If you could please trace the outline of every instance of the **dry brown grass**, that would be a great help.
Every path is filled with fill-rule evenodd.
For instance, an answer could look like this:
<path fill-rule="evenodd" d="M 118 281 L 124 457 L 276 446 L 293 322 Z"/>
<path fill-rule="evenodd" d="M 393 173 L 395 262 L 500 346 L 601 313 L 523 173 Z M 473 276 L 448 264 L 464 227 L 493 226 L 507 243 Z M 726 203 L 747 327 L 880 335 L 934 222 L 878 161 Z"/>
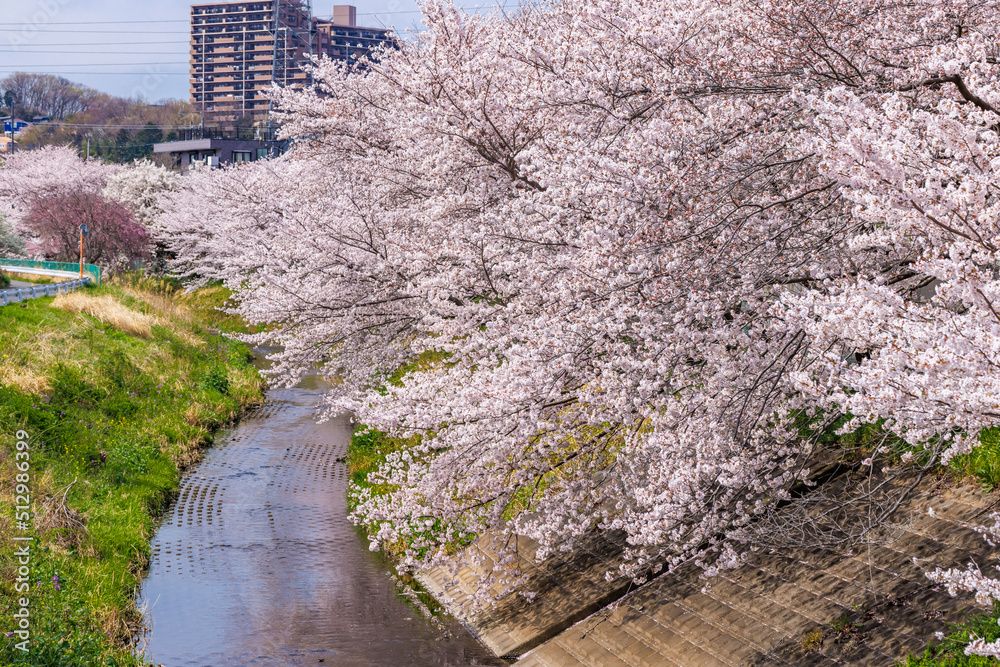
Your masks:
<path fill-rule="evenodd" d="M 49 378 L 26 368 L 20 368 L 11 364 L 0 364 L 0 385 L 7 386 L 28 394 L 42 394 L 51 389 Z"/>
<path fill-rule="evenodd" d="M 261 391 L 262 382 L 259 376 L 253 373 L 245 372 L 235 369 L 229 369 L 227 376 L 229 384 L 229 394 L 247 408 L 257 407 L 263 403 L 263 397 Z"/>
<path fill-rule="evenodd" d="M 202 406 L 197 403 L 193 403 L 188 406 L 184 416 L 185 420 L 189 425 L 200 428 L 204 426 L 201 416 L 202 410 Z"/>
<path fill-rule="evenodd" d="M 70 507 L 67 503 L 68 494 L 77 481 L 76 479 L 64 489 L 46 497 L 42 503 L 36 523 L 38 530 L 45 534 L 48 540 L 64 549 L 79 547 L 87 533 L 86 518 L 78 511 Z"/>
<path fill-rule="evenodd" d="M 162 318 L 138 312 L 125 306 L 111 296 L 105 296 L 93 297 L 81 292 L 75 292 L 70 294 L 58 296 L 52 306 L 74 313 L 83 313 L 91 316 L 101 322 L 127 333 L 147 338 L 152 338 L 152 326 L 166 324 Z"/>
<path fill-rule="evenodd" d="M 142 290 L 126 285 L 121 285 L 120 289 L 130 296 L 147 304 L 151 307 L 165 316 L 175 318 L 188 323 L 192 322 L 193 316 L 191 310 L 188 306 L 178 302 L 172 293 L 167 294 Z"/>
<path fill-rule="evenodd" d="M 116 284 L 125 294 L 143 303 L 166 319 L 177 320 L 186 324 L 191 324 L 195 318 L 191 308 L 179 301 L 177 294 L 170 290 L 160 291 L 156 289 L 142 289 L 142 283 L 137 287 L 124 281 L 112 279 L 112 283 Z M 197 347 L 202 347 L 206 346 L 206 341 L 193 334 L 189 329 L 182 327 L 172 327 L 173 333 L 186 344 Z"/>
<path fill-rule="evenodd" d="M 182 328 L 177 328 L 172 331 L 173 333 L 184 342 L 189 345 L 196 347 L 204 347 L 208 344 L 205 340 L 196 336 L 189 330 Z"/>
<path fill-rule="evenodd" d="M 57 350 L 65 357 L 66 351 L 72 348 L 73 342 L 65 330 L 43 330 L 41 331 L 20 331 L 15 333 L 6 341 L 11 354 L 0 355 L 0 385 L 8 386 L 29 394 L 43 394 L 51 389 L 50 380 L 42 370 L 50 368 L 59 361 Z"/>

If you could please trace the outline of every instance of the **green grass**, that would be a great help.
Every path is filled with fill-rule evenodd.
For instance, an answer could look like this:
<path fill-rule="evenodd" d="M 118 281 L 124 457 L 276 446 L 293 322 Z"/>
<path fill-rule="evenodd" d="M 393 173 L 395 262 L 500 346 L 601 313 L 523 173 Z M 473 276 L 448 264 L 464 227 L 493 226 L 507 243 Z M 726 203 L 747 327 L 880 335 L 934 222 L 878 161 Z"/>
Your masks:
<path fill-rule="evenodd" d="M 0 308 L 0 497 L 0 666 L 130 666 L 143 664 L 129 649 L 142 620 L 135 606 L 135 593 L 149 559 L 149 542 L 157 516 L 165 510 L 179 482 L 179 467 L 197 460 L 201 446 L 212 441 L 212 432 L 262 400 L 262 385 L 246 346 L 207 332 L 217 321 L 214 313 L 203 313 L 196 307 L 175 308 L 176 297 L 112 285 L 85 290 L 89 296 L 111 295 L 135 311 L 158 315 L 162 324 L 153 327 L 151 339 L 132 336 L 85 315 L 76 315 L 53 307 L 51 297 Z M 31 487 L 36 512 L 31 597 L 32 651 L 23 654 L 8 635 L 16 605 L 14 543 L 13 507 L 15 434 L 20 429 L 31 434 Z M 47 528 L 38 515 L 41 504 L 61 497 L 65 491 L 67 512 Z M 86 532 L 76 529 L 67 517 L 77 517 L 86 523 Z"/>
<path fill-rule="evenodd" d="M 233 305 L 231 301 L 231 291 L 226 287 L 219 285 L 212 285 L 180 297 L 181 302 L 205 314 L 205 320 L 207 325 L 227 331 L 250 332 L 256 331 L 255 327 L 248 327 L 240 317 L 226 313 L 219 309 Z"/>
<path fill-rule="evenodd" d="M 370 483 L 368 479 L 368 475 L 378 470 L 385 461 L 389 453 L 402 450 L 408 444 L 401 439 L 393 438 L 382 432 L 365 427 L 360 427 L 353 435 L 348 449 L 347 464 L 352 484 L 359 488 L 372 489 L 376 492 L 386 492 L 390 490 Z M 349 499 L 349 506 L 352 511 L 357 505 L 356 497 L 352 494 Z"/>
<path fill-rule="evenodd" d="M 992 428 L 982 432 L 980 439 L 981 444 L 968 454 L 955 457 L 949 464 L 950 469 L 961 477 L 971 477 L 987 490 L 991 491 L 1000 486 L 1000 429 Z"/>
<path fill-rule="evenodd" d="M 949 632 L 942 641 L 933 643 L 921 656 L 911 656 L 899 664 L 908 667 L 995 667 L 998 663 L 997 659 L 978 656 L 965 656 L 964 650 L 974 636 L 992 642 L 1000 637 L 1000 626 L 997 621 L 1000 617 L 1000 603 L 995 603 L 992 612 L 974 615 L 966 621 L 951 628 Z"/>

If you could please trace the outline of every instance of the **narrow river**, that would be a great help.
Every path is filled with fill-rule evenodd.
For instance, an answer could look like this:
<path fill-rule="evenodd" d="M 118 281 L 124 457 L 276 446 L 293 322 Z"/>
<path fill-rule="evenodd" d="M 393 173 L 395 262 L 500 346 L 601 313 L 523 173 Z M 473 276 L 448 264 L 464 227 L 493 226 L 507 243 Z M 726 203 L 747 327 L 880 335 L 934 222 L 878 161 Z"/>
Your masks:
<path fill-rule="evenodd" d="M 218 439 L 203 461 L 184 475 L 179 496 L 155 535 L 150 571 L 142 586 L 140 603 L 145 609 L 150 631 L 145 643 L 146 659 L 166 667 L 222 667 L 232 665 L 440 666 L 499 665 L 460 625 L 450 624 L 448 638 L 399 597 L 380 557 L 367 549 L 367 543 L 348 520 L 346 505 L 347 470 L 343 461 L 351 433 L 346 417 L 317 425 L 314 412 L 323 391 L 316 378 L 308 378 L 298 388 L 271 391 L 268 403 Z"/>

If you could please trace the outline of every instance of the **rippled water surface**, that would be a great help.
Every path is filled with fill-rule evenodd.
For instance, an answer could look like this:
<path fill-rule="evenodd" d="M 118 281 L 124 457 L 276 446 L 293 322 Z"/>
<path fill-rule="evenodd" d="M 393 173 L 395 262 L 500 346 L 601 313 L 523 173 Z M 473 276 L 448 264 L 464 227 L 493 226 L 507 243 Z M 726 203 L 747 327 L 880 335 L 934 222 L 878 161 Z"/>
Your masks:
<path fill-rule="evenodd" d="M 167 667 L 218 667 L 231 665 L 452 666 L 500 664 L 458 625 L 451 627 L 452 639 L 443 634 L 399 598 L 383 564 L 346 518 L 347 469 L 343 462 L 351 429 L 346 417 L 316 425 L 314 410 L 321 393 L 314 380 L 310 386 L 271 392 L 268 405 L 251 415 L 219 440 L 203 461 L 185 474 L 179 496 L 155 536 L 150 572 L 140 592 L 151 630 L 146 641 L 146 658 Z"/>

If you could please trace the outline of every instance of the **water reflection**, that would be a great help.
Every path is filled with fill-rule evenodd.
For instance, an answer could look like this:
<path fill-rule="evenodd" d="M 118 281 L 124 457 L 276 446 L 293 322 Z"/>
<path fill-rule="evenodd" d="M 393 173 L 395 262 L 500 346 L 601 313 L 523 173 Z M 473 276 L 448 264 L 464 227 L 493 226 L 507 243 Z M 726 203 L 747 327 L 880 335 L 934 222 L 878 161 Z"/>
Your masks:
<path fill-rule="evenodd" d="M 432 666 L 501 665 L 459 626 L 453 626 L 450 640 L 398 597 L 384 566 L 346 518 L 346 465 L 340 460 L 345 454 L 351 426 L 345 417 L 317 425 L 313 419 L 323 383 L 314 376 L 297 389 L 273 391 L 267 406 L 242 422 L 208 452 L 205 460 L 184 476 L 179 497 L 154 538 L 151 568 L 140 595 L 151 629 L 146 641 L 146 659 L 170 667 L 242 665 Z"/>

